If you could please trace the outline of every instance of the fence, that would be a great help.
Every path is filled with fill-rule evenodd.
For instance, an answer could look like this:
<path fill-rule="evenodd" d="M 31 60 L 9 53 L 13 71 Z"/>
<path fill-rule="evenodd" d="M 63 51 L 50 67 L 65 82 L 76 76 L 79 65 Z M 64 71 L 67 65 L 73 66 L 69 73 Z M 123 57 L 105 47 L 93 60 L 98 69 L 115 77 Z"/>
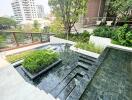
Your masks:
<path fill-rule="evenodd" d="M 50 37 L 48 37 L 52 34 L 38 33 L 29 33 L 15 32 L 0 32 L 0 51 L 2 51 L 12 49 L 26 46 L 40 43 L 48 42 L 50 41 Z"/>

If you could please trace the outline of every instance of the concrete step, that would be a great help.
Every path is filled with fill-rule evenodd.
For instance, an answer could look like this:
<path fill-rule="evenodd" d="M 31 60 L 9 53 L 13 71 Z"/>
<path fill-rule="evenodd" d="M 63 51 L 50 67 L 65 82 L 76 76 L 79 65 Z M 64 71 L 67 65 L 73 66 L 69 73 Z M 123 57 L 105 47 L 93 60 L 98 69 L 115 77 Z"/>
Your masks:
<path fill-rule="evenodd" d="M 95 62 L 96 62 L 97 58 L 94 58 L 94 57 L 82 54 L 79 54 L 79 57 L 82 58 Z"/>
<path fill-rule="evenodd" d="M 91 66 L 96 62 L 83 58 L 79 58 L 78 60 L 79 62 L 83 62 L 90 66 Z"/>

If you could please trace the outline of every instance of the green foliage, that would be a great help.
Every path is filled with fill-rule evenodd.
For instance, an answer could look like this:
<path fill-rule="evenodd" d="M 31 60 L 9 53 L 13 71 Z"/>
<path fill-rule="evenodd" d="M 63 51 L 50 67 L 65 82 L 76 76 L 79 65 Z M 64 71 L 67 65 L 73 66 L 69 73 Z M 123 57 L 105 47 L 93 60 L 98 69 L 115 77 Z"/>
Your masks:
<path fill-rule="evenodd" d="M 127 20 L 129 16 L 130 16 L 132 15 L 128 12 L 131 10 L 132 0 L 111 0 L 110 2 L 110 6 L 109 6 L 113 12 L 117 15 L 118 15 L 125 20 Z"/>
<path fill-rule="evenodd" d="M 58 18 L 55 20 L 54 21 L 50 26 L 50 32 L 52 32 L 56 34 L 64 33 L 64 27 L 63 23 L 60 18 Z"/>
<path fill-rule="evenodd" d="M 40 25 L 38 21 L 36 20 L 35 19 L 33 25 L 35 29 L 39 29 Z"/>
<path fill-rule="evenodd" d="M 0 43 L 1 43 L 5 40 L 4 36 L 0 35 Z"/>
<path fill-rule="evenodd" d="M 67 34 L 70 34 L 71 29 L 78 20 L 80 15 L 83 15 L 85 13 L 87 6 L 87 1 L 89 0 L 49 0 L 49 4 L 52 9 L 53 12 L 56 16 L 57 18 L 58 16 L 62 19 L 65 31 Z"/>
<path fill-rule="evenodd" d="M 6 56 L 6 60 L 10 62 L 10 63 L 14 63 L 15 62 L 23 59 L 29 55 L 30 55 L 30 53 L 34 52 L 30 50 L 31 51 L 25 51 L 18 54 L 15 54 Z"/>
<path fill-rule="evenodd" d="M 88 42 L 90 37 L 90 33 L 87 31 L 82 32 L 84 33 L 76 34 L 69 34 L 68 39 L 75 42 Z M 57 37 L 61 38 L 66 39 L 66 35 L 62 34 L 56 34 L 56 38 Z"/>
<path fill-rule="evenodd" d="M 16 21 L 10 18 L 0 17 L 0 29 L 8 29 L 12 26 L 16 26 Z"/>
<path fill-rule="evenodd" d="M 124 46 L 128 46 L 132 47 L 132 32 L 128 25 L 126 24 L 123 26 L 115 29 L 113 33 L 115 35 L 111 38 L 115 41 L 117 41 L 112 43 L 116 43 Z"/>
<path fill-rule="evenodd" d="M 23 63 L 23 67 L 29 71 L 29 72 L 33 74 L 38 72 L 42 70 L 47 67 L 58 59 L 59 56 L 58 53 L 52 52 L 54 51 L 46 50 L 39 50 L 31 52 L 29 56 L 25 58 Z"/>
<path fill-rule="evenodd" d="M 96 46 L 92 43 L 87 43 L 89 42 L 85 43 L 79 42 L 74 46 L 77 48 L 83 49 L 89 51 L 97 53 L 101 53 L 103 50 L 103 48 L 102 47 L 98 47 Z"/>
<path fill-rule="evenodd" d="M 92 34 L 96 36 L 104 37 L 109 38 L 113 37 L 112 36 L 112 32 L 113 34 L 112 30 L 114 30 L 110 27 L 105 26 L 101 26 L 101 27 L 96 28 L 93 32 Z"/>

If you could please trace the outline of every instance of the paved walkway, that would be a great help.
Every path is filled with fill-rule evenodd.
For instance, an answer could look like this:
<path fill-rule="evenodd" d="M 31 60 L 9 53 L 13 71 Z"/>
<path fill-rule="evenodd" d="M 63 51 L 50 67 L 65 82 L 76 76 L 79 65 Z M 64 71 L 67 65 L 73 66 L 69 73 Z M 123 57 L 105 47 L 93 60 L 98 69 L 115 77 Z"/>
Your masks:
<path fill-rule="evenodd" d="M 5 67 L 0 69 L 0 82 L 1 80 L 0 87 L 0 100 L 56 100 L 48 94 L 43 91 L 38 89 L 38 88 L 33 86 L 25 81 L 20 75 L 13 67 L 14 66 L 9 65 L 11 66 Z"/>

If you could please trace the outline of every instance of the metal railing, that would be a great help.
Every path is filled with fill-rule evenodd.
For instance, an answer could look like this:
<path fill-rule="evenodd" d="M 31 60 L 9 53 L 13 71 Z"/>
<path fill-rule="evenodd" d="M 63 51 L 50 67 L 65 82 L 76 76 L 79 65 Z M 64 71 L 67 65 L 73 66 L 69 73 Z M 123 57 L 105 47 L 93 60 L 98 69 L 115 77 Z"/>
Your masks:
<path fill-rule="evenodd" d="M 40 33 L 30 33 L 16 32 L 0 32 L 0 39 L 1 37 L 0 44 L 0 51 L 8 50 L 17 48 L 31 45 L 40 43 L 49 42 L 50 40 L 50 35 L 52 34 Z"/>

